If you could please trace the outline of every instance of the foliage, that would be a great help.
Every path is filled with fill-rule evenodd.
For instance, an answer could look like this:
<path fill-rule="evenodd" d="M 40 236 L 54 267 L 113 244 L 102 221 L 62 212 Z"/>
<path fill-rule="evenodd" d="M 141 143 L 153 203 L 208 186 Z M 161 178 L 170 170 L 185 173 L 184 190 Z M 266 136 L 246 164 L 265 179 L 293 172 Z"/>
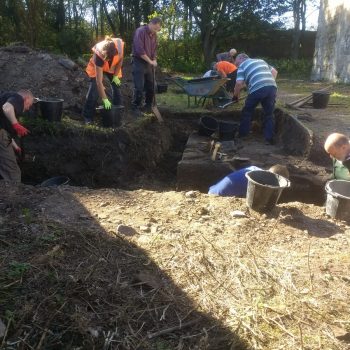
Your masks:
<path fill-rule="evenodd" d="M 9 268 L 10 266 L 8 273 L 8 277 L 15 278 L 13 279 L 22 277 L 24 273 L 30 269 L 30 265 L 27 263 L 22 263 L 14 261 L 15 262 L 11 262 Z"/>
<path fill-rule="evenodd" d="M 0 0 L 0 28 L 1 32 L 0 45 L 4 45 L 20 40 L 35 48 L 40 48 L 59 53 L 63 53 L 76 58 L 90 51 L 93 44 L 108 34 L 122 37 L 126 42 L 126 52 L 130 54 L 132 37 L 136 27 L 157 15 L 163 18 L 163 28 L 160 34 L 159 61 L 164 67 L 178 71 L 198 73 L 205 71 L 219 49 L 228 50 L 227 41 L 235 37 L 248 42 L 275 28 L 281 28 L 282 24 L 273 20 L 292 8 L 294 2 L 290 0 L 260 0 L 220 0 L 216 1 L 202 0 L 161 0 L 157 1 L 113 0 L 16 0 L 10 1 Z"/>
<path fill-rule="evenodd" d="M 278 70 L 279 74 L 287 78 L 304 78 L 308 79 L 310 77 L 312 66 L 312 59 L 286 59 L 274 60 L 268 59 L 268 63 L 273 66 Z"/>

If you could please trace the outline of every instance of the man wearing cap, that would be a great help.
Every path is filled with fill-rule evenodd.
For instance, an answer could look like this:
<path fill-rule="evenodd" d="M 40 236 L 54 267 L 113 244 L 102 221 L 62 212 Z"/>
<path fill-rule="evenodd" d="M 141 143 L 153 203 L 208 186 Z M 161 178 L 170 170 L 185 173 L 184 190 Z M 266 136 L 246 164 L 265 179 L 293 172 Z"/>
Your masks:
<path fill-rule="evenodd" d="M 275 80 L 278 73 L 276 69 L 268 65 L 264 60 L 251 58 L 243 53 L 237 56 L 235 62 L 238 68 L 237 73 L 237 77 L 233 97 L 234 99 L 238 99 L 242 88 L 247 84 L 248 90 L 248 95 L 241 113 L 239 132 L 240 137 L 243 137 L 249 134 L 251 127 L 251 120 L 255 109 L 258 104 L 261 103 L 264 112 L 263 117 L 263 132 L 267 144 L 274 144 L 274 119 L 273 115 L 277 89 L 277 85 Z"/>
<path fill-rule="evenodd" d="M 0 95 L 0 104 L 1 108 L 0 113 L 0 176 L 6 181 L 17 183 L 21 182 L 21 172 L 17 162 L 15 152 L 20 153 L 21 149 L 18 147 L 13 138 L 16 136 L 22 137 L 28 134 L 30 132 L 18 122 L 17 117 L 20 114 L 28 110 L 32 105 L 34 101 L 32 93 L 28 90 L 21 90 L 18 92 L 5 92 Z"/>
<path fill-rule="evenodd" d="M 110 36 L 106 36 L 105 40 L 98 43 L 92 48 L 93 54 L 86 68 L 86 72 L 90 78 L 90 82 L 85 104 L 82 112 L 86 124 L 90 124 L 92 122 L 98 97 L 101 98 L 105 109 L 111 109 L 113 105 L 122 105 L 122 97 L 120 89 L 122 73 L 122 66 L 124 54 L 124 43 L 122 39 L 118 38 L 111 38 Z M 113 96 L 111 103 L 106 94 L 104 85 L 103 84 L 103 78 L 104 74 L 108 78 L 111 84 Z"/>
<path fill-rule="evenodd" d="M 331 133 L 327 138 L 325 142 L 324 147 L 325 151 L 330 155 L 333 161 L 333 178 L 338 179 L 350 181 L 350 142 L 348 137 L 343 134 L 337 133 Z"/>
<path fill-rule="evenodd" d="M 157 66 L 157 33 L 161 30 L 162 20 L 155 16 L 147 25 L 139 27 L 135 32 L 133 39 L 132 50 L 132 55 L 133 59 L 132 66 L 132 70 L 134 85 L 134 93 L 132 103 L 132 108 L 134 112 L 140 112 L 142 105 L 143 93 L 145 90 L 145 106 L 147 110 L 151 109 L 154 97 L 154 71 Z"/>
<path fill-rule="evenodd" d="M 234 58 L 237 53 L 237 50 L 233 48 L 228 51 L 229 52 L 218 53 L 216 56 L 218 62 L 221 61 L 227 61 L 233 63 L 234 63 Z"/>

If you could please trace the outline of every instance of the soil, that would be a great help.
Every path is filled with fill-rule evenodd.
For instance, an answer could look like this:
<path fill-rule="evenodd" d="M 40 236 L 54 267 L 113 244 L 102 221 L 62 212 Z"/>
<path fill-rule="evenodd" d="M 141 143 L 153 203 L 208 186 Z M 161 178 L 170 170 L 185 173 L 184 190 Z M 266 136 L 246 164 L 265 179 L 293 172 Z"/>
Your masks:
<path fill-rule="evenodd" d="M 319 349 L 350 349 L 350 288 L 349 267 L 350 225 L 327 217 L 324 207 L 298 202 L 278 204 L 272 212 L 263 214 L 248 209 L 244 199 L 211 196 L 195 191 L 174 191 L 174 172 L 191 125 L 180 119 L 167 119 L 163 127 L 151 116 L 136 122 L 130 119 L 121 130 L 108 132 L 98 127 L 84 127 L 78 122 L 64 120 L 60 130 L 32 120 L 31 128 L 38 137 L 26 140 L 29 149 L 36 157 L 31 168 L 48 169 L 47 173 L 32 175 L 36 184 L 48 176 L 61 174 L 59 165 L 72 167 L 71 173 L 86 187 L 64 186 L 49 188 L 24 184 L 15 187 L 0 181 L 0 347 L 6 349 Z M 296 110 L 295 115 L 309 113 L 309 121 L 303 120 L 319 141 L 319 153 L 326 134 L 332 131 L 347 132 L 349 113 L 347 108 L 329 106 L 326 110 Z M 63 91 L 72 97 L 72 108 L 79 108 L 83 93 L 75 94 L 69 84 L 75 84 L 74 79 L 68 79 Z M 297 99 L 306 94 L 291 94 L 284 85 L 279 92 L 279 104 Z M 35 93 L 44 94 L 44 87 L 52 85 L 44 76 L 39 79 L 29 77 L 39 85 Z M 67 163 L 76 151 L 82 158 L 84 173 L 79 165 Z M 0 82 L 3 90 L 17 79 L 5 77 Z M 106 170 L 97 179 L 94 169 L 102 164 Z M 349 98 L 349 87 L 334 86 Z M 58 74 L 76 74 L 78 69 L 67 72 L 62 67 Z M 129 190 L 121 189 L 120 178 L 129 185 Z M 24 79 L 19 86 L 13 85 L 13 89 L 26 87 Z M 110 155 L 117 149 L 118 161 Z M 13 51 L 14 55 L 29 54 Z M 61 147 L 60 157 L 54 157 Z M 61 97 L 50 91 L 49 95 Z M 309 83 L 312 88 L 320 85 Z"/>

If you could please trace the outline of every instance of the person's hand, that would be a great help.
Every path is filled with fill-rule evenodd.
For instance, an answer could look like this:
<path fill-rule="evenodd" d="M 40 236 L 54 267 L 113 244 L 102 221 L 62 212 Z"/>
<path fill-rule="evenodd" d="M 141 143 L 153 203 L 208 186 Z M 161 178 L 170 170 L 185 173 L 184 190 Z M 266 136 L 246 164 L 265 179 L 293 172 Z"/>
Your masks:
<path fill-rule="evenodd" d="M 106 99 L 102 99 L 103 104 L 105 109 L 111 109 L 112 105 L 110 101 L 109 102 L 108 98 L 104 98 Z"/>
<path fill-rule="evenodd" d="M 112 83 L 114 83 L 118 88 L 121 84 L 121 81 L 118 76 L 113 76 Z"/>
<path fill-rule="evenodd" d="M 157 67 L 157 61 L 156 60 L 152 60 L 151 63 L 151 64 L 153 67 Z"/>
<path fill-rule="evenodd" d="M 29 132 L 29 130 L 24 127 L 20 124 L 19 123 L 16 123 L 12 124 L 12 126 L 16 132 L 18 136 L 24 136 L 28 134 Z"/>

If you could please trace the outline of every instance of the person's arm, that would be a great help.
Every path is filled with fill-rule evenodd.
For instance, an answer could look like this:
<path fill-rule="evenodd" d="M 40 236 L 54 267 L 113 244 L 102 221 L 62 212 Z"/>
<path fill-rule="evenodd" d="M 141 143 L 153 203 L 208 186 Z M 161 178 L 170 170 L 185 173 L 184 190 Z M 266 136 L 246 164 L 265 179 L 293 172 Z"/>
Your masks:
<path fill-rule="evenodd" d="M 11 103 L 7 102 L 2 106 L 3 113 L 10 122 L 11 123 L 13 128 L 16 132 L 18 136 L 24 136 L 28 134 L 29 132 L 29 130 L 22 126 L 18 121 L 16 117 L 14 106 Z"/>
<path fill-rule="evenodd" d="M 7 102 L 2 106 L 2 109 L 4 113 L 7 118 L 11 123 L 12 125 L 18 123 L 18 121 L 16 117 L 14 107 L 11 103 Z"/>
<path fill-rule="evenodd" d="M 236 80 L 236 83 L 234 89 L 233 97 L 237 99 L 239 99 L 240 93 L 240 92 L 245 85 L 245 84 L 244 80 Z"/>
<path fill-rule="evenodd" d="M 278 72 L 276 69 L 272 67 L 271 72 L 275 80 L 276 80 L 276 79 Z"/>
<path fill-rule="evenodd" d="M 122 67 L 124 56 L 125 45 L 124 48 L 121 46 L 126 44 L 123 42 L 119 45 L 118 46 L 118 51 L 121 51 L 123 52 L 123 56 L 121 53 L 122 52 L 118 52 L 119 56 L 120 59 L 115 68 L 114 76 L 117 76 L 117 78 Z"/>
<path fill-rule="evenodd" d="M 103 83 L 103 71 L 102 67 L 99 67 L 95 65 L 96 75 L 96 82 L 99 95 L 102 99 L 106 99 L 108 98 L 105 92 L 105 89 Z"/>
<path fill-rule="evenodd" d="M 220 77 L 225 78 L 227 77 L 227 74 L 221 69 L 217 69 L 217 71 L 220 76 Z"/>
<path fill-rule="evenodd" d="M 157 66 L 157 61 L 155 60 L 151 60 L 147 54 L 142 55 L 140 57 L 148 63 L 155 67 Z"/>

